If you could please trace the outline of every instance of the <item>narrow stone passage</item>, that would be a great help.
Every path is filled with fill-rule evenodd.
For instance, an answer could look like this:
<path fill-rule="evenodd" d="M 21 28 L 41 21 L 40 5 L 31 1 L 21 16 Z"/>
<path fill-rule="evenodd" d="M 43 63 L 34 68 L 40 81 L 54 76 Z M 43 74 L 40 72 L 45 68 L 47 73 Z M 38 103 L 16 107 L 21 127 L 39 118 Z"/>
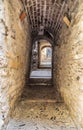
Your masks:
<path fill-rule="evenodd" d="M 0 0 L 0 130 L 77 130 L 83 130 L 83 0 Z"/>
<path fill-rule="evenodd" d="M 63 102 L 59 99 L 58 95 L 56 96 L 55 97 L 56 93 L 52 87 L 45 87 L 44 85 L 44 89 L 42 85 L 42 87 L 35 88 L 35 86 L 33 86 L 28 88 L 28 92 L 26 88 L 24 91 L 24 93 L 20 101 L 13 114 L 13 118 L 9 123 L 6 130 L 76 130 L 76 128 L 70 116 L 69 117 L 69 112 Z"/>

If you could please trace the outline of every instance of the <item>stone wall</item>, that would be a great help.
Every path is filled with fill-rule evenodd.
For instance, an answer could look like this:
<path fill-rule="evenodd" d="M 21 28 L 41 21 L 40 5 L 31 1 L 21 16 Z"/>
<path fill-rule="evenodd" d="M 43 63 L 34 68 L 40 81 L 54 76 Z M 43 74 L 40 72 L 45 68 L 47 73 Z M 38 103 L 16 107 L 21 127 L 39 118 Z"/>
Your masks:
<path fill-rule="evenodd" d="M 54 81 L 57 87 L 57 88 L 60 92 L 62 97 L 63 97 L 64 101 L 69 109 L 70 111 L 70 113 L 77 126 L 78 130 L 82 130 L 83 128 L 83 3 L 81 0 L 78 8 L 78 12 L 75 17 L 72 21 L 71 26 L 70 28 L 67 28 L 65 24 L 64 26 L 61 33 L 60 38 L 58 41 L 57 46 L 55 46 L 54 53 L 55 53 L 54 58 L 55 62 L 54 75 Z"/>
<path fill-rule="evenodd" d="M 20 95 L 21 95 L 22 90 L 25 83 L 25 80 L 26 70 L 28 67 L 28 62 L 30 37 L 30 33 L 28 25 L 27 18 L 21 21 L 20 17 L 19 17 L 21 13 L 24 9 L 23 5 L 22 5 L 21 1 L 17 0 L 4 0 L 6 1 L 0 0 L 0 125 L 2 125 L 7 116 L 10 114 L 9 111 L 12 112 L 13 108 L 14 110 L 15 103 Z"/>

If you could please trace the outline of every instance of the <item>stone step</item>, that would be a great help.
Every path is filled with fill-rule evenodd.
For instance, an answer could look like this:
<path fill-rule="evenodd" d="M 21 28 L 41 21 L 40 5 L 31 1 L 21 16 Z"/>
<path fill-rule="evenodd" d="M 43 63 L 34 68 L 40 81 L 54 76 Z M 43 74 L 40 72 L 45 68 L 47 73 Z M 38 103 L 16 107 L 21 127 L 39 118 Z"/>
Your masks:
<path fill-rule="evenodd" d="M 49 85 L 49 87 L 53 85 L 51 84 L 31 84 L 30 82 L 29 86 L 32 87 L 48 87 Z"/>
<path fill-rule="evenodd" d="M 51 86 L 52 82 L 52 79 L 50 78 L 30 78 L 29 80 L 29 84 L 34 84 L 38 85 L 36 84 L 40 85 L 38 84 L 42 85 L 46 85 L 50 84 Z"/>

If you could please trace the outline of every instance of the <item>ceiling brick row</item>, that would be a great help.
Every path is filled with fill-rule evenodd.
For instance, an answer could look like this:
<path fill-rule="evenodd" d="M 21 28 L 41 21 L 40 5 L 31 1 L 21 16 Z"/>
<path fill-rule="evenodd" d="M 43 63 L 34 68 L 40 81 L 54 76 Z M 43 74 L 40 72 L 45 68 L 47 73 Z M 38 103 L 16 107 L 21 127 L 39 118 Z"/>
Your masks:
<path fill-rule="evenodd" d="M 54 36 L 56 36 L 59 32 L 64 22 L 63 21 L 63 17 L 68 14 L 70 14 L 70 12 L 72 9 L 72 4 L 73 6 L 76 0 L 24 0 L 25 2 L 28 14 L 31 27 L 33 36 L 34 34 L 37 35 L 43 35 L 45 30 L 46 30 L 52 34 Z"/>

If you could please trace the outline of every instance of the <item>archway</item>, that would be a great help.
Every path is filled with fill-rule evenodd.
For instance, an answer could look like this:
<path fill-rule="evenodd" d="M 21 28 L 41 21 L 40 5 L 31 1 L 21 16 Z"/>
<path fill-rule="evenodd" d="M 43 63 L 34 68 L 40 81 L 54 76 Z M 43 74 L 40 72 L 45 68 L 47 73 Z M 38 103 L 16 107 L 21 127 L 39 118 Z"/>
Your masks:
<path fill-rule="evenodd" d="M 38 78 L 47 79 L 51 79 L 51 80 L 52 81 L 52 60 L 53 58 L 52 59 L 53 55 L 52 57 L 53 52 L 52 49 L 52 45 L 48 40 L 44 39 L 41 39 L 37 40 L 33 43 L 32 48 L 31 63 L 30 75 L 30 79 L 33 78 L 40 79 Z M 51 82 L 51 84 L 53 83 Z"/>
<path fill-rule="evenodd" d="M 48 43 L 45 41 L 47 43 L 43 44 L 42 41 L 39 48 L 39 58 L 40 56 L 39 63 L 39 67 L 46 68 L 51 68 L 52 66 L 52 47 L 50 43 Z"/>

